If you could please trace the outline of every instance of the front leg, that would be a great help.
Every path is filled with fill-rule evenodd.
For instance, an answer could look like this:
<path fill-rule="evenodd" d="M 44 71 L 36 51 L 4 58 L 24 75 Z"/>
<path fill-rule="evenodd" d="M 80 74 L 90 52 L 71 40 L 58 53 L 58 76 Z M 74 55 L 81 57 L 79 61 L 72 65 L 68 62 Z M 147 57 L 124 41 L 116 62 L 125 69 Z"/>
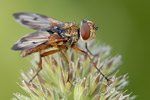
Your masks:
<path fill-rule="evenodd" d="M 85 47 L 88 53 L 89 51 L 90 55 L 94 56 L 98 56 L 98 54 L 94 54 L 90 51 L 88 47 L 87 42 L 85 42 Z"/>
<path fill-rule="evenodd" d="M 91 62 L 94 66 L 102 75 L 108 82 L 110 80 L 103 74 L 101 70 L 96 67 L 96 65 L 88 54 L 88 53 L 78 48 L 73 45 L 74 46 L 71 46 L 72 49 L 79 53 L 84 54 L 82 55 L 87 55 Z"/>

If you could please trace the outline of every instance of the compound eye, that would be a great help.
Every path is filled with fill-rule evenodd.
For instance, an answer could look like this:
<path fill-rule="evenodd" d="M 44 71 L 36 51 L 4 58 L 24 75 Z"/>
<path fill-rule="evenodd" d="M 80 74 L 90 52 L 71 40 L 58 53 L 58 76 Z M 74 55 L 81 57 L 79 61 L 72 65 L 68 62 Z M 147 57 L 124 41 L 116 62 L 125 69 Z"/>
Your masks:
<path fill-rule="evenodd" d="M 88 40 L 90 37 L 90 28 L 88 24 L 86 23 L 82 23 L 81 30 L 81 36 L 83 40 Z"/>

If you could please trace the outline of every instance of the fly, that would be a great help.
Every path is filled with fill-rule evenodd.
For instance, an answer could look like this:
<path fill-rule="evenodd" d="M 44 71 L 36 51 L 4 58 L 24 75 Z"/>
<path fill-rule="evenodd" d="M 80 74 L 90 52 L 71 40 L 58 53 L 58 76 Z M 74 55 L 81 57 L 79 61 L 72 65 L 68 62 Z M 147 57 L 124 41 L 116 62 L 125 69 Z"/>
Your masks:
<path fill-rule="evenodd" d="M 64 53 L 63 54 L 63 50 L 66 50 L 71 47 L 71 48 L 77 52 L 87 56 L 96 69 L 100 72 L 107 81 L 109 81 L 109 79 L 102 73 L 100 69 L 97 68 L 96 65 L 88 54 L 88 53 L 76 47 L 76 44 L 80 37 L 84 42 L 85 40 L 85 46 L 87 50 L 90 54 L 92 54 L 87 47 L 87 41 L 95 38 L 95 30 L 99 29 L 97 28 L 99 27 L 95 26 L 93 22 L 85 19 L 81 21 L 81 26 L 75 23 L 64 23 L 49 17 L 43 15 L 32 13 L 15 13 L 13 15 L 17 22 L 18 22 L 23 25 L 32 29 L 36 30 L 36 32 L 27 34 L 21 38 L 15 43 L 11 49 L 14 50 L 20 50 L 21 52 L 21 56 L 26 56 L 35 52 L 39 52 L 39 69 L 29 82 L 30 83 L 38 74 L 42 69 L 42 57 L 43 57 L 56 53 L 60 52 L 63 56 L 65 59 L 67 63 L 69 63 Z M 56 48 L 55 50 L 45 51 L 43 50 L 45 50 L 52 47 Z M 69 72 L 68 75 L 68 80 L 66 81 L 69 81 Z"/>

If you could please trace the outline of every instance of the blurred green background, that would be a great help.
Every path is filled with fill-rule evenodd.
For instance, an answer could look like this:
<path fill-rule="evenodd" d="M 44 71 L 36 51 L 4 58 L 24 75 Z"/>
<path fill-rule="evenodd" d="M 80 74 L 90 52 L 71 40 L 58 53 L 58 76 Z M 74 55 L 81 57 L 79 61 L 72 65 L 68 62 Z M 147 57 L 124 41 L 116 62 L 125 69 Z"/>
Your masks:
<path fill-rule="evenodd" d="M 33 30 L 21 26 L 20 24 L 16 23 L 12 16 L 13 13 L 18 12 L 32 12 L 46 15 L 54 18 L 64 22 L 75 22 L 80 23 L 81 19 L 87 19 L 92 20 L 95 24 L 99 26 L 99 30 L 95 33 L 97 34 L 96 40 L 109 45 L 112 47 L 112 55 L 118 54 L 122 54 L 122 64 L 119 70 L 120 70 L 119 75 L 126 74 L 124 73 L 129 73 L 129 85 L 125 88 L 128 89 L 128 93 L 133 92 L 133 94 L 137 96 L 136 100 L 148 100 L 150 88 L 150 68 L 149 64 L 150 56 L 150 35 L 149 37 L 150 31 L 150 0 L 88 0 L 44 0 L 0 0 L 0 49 L 0 94 L 0 100 L 7 100 L 13 98 L 13 93 L 18 92 L 24 93 L 20 87 L 18 86 L 16 82 L 21 83 L 19 78 L 21 69 L 26 70 L 32 66 L 28 60 L 28 57 L 24 58 L 19 56 L 19 52 L 15 52 L 9 49 L 19 38 L 28 33 L 33 32 Z"/>

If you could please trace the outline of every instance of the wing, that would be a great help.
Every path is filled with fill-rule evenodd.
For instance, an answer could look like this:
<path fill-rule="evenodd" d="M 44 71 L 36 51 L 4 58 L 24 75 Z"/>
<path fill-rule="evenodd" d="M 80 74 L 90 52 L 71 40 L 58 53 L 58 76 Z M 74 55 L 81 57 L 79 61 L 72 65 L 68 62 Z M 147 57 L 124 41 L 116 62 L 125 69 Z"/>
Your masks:
<path fill-rule="evenodd" d="M 17 22 L 27 27 L 30 27 L 31 29 L 40 30 L 50 30 L 52 27 L 61 25 L 62 23 L 63 22 L 59 22 L 59 21 L 48 17 L 43 15 L 32 13 L 14 13 L 13 15 Z"/>
<path fill-rule="evenodd" d="M 15 43 L 11 49 L 14 50 L 24 50 L 34 48 L 42 45 L 51 44 L 56 42 L 63 41 L 64 39 L 58 35 L 47 33 L 49 32 L 43 31 L 36 31 L 38 32 L 31 33 L 24 36 L 19 40 Z"/>

